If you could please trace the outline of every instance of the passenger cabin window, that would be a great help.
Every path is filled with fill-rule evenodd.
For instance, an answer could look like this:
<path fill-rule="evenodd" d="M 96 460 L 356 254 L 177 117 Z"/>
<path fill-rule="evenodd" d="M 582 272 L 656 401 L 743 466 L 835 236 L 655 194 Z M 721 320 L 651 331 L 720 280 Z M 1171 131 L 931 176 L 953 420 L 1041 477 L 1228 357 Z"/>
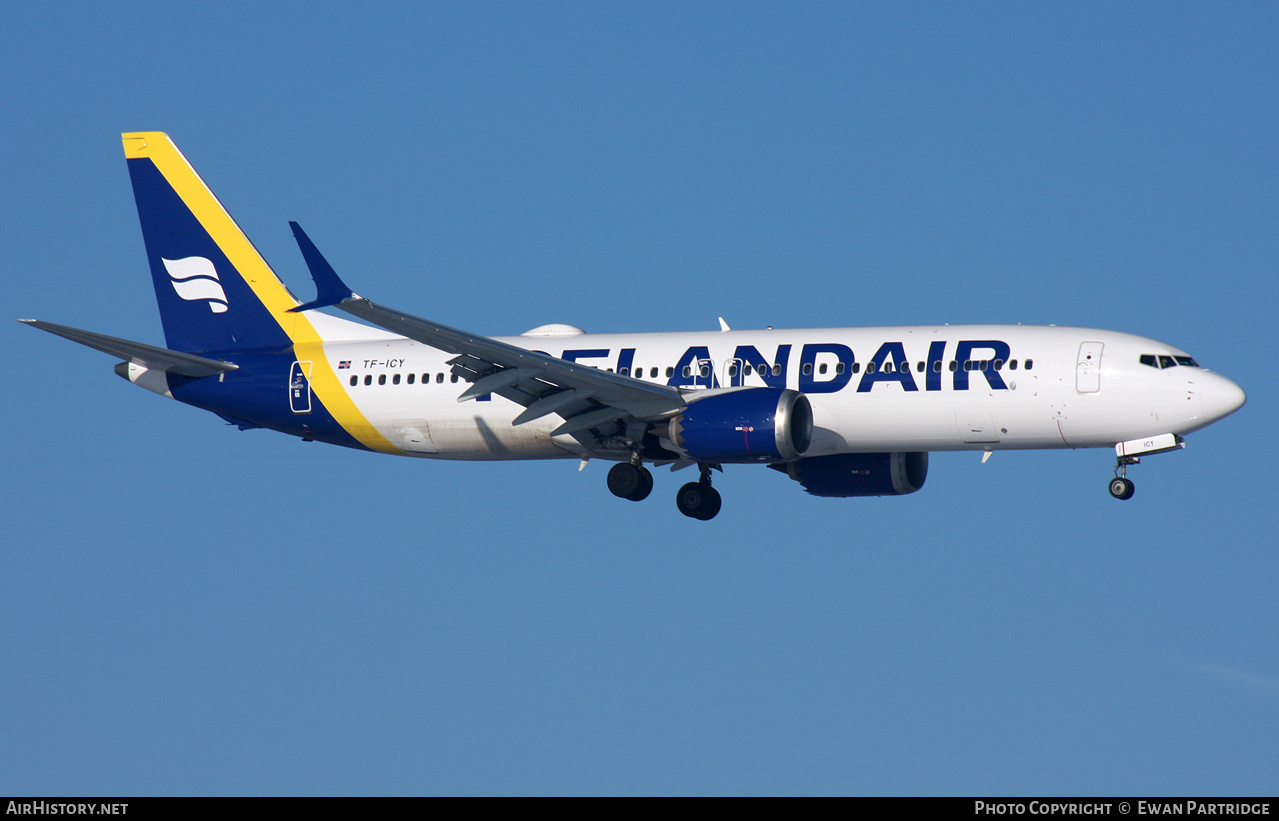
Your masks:
<path fill-rule="evenodd" d="M 372 384 L 372 375 L 365 375 L 364 380 L 364 385 L 368 386 Z"/>
<path fill-rule="evenodd" d="M 378 377 L 378 385 L 386 385 L 386 375 L 381 373 Z"/>
<path fill-rule="evenodd" d="M 1024 370 L 1031 370 L 1033 367 L 1033 359 L 1026 359 L 1024 365 Z"/>
<path fill-rule="evenodd" d="M 416 374 L 411 373 L 407 375 L 407 384 L 412 385 L 415 381 Z"/>
<path fill-rule="evenodd" d="M 436 380 L 437 384 L 441 384 L 444 382 L 444 378 L 445 374 L 441 372 L 437 376 Z"/>
<path fill-rule="evenodd" d="M 400 384 L 401 380 L 401 375 L 397 373 L 393 375 L 392 382 L 396 385 Z"/>
<path fill-rule="evenodd" d="M 355 387 L 358 383 L 358 376 L 352 375 L 350 378 L 350 385 Z"/>
<path fill-rule="evenodd" d="M 653 366 L 650 370 L 650 378 L 657 378 L 658 374 L 658 368 Z"/>

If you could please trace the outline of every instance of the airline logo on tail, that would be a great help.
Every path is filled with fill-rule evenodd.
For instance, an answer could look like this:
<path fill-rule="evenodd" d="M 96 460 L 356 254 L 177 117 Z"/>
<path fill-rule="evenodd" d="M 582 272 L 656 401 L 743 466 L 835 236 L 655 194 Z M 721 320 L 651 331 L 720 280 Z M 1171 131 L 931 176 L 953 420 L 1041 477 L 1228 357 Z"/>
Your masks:
<path fill-rule="evenodd" d="M 188 301 L 207 300 L 212 313 L 225 313 L 228 308 L 228 301 L 212 262 L 204 257 L 193 256 L 175 260 L 162 259 L 174 288 L 179 297 Z"/>

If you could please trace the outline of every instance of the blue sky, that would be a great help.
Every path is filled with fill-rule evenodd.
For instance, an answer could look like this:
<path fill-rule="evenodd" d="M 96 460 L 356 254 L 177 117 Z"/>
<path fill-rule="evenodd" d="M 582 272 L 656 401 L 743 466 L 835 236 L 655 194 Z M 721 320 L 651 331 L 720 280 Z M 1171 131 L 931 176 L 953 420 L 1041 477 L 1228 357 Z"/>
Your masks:
<path fill-rule="evenodd" d="M 653 497 L 638 506 L 611 497 L 599 463 L 447 464 L 381 457 L 250 431 L 126 385 L 104 355 L 7 322 L 0 329 L 12 366 L 0 394 L 5 443 L 4 570 L 0 582 L 0 794 L 500 793 L 1271 794 L 1279 787 L 1279 614 L 1275 467 L 1264 435 L 1276 404 L 1274 380 L 1254 366 L 1276 347 L 1278 10 L 1272 3 L 986 4 L 229 4 L 207 5 L 26 3 L 8 9 L 0 40 L 4 279 L 10 312 L 159 344 L 162 339 L 118 133 L 168 131 L 288 285 L 312 293 L 286 221 L 298 219 L 355 289 L 384 303 L 484 334 L 516 333 L 555 320 L 597 331 L 714 329 L 721 314 L 735 327 L 986 322 L 1056 323 L 1132 331 L 1180 346 L 1249 391 L 1245 409 L 1134 469 L 1137 497 L 1121 504 L 1105 493 L 1114 455 L 1102 451 L 934 455 L 924 491 L 896 499 L 818 500 L 775 471 L 730 467 L 718 481 L 725 508 L 709 525 L 679 516 L 671 498 L 683 477 L 659 473 Z"/>

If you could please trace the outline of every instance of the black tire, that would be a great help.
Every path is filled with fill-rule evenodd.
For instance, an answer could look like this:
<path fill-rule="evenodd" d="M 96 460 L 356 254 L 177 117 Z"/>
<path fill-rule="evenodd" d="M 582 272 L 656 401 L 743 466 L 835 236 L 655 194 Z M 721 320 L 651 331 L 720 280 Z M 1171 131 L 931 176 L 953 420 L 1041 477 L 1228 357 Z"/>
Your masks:
<path fill-rule="evenodd" d="M 682 514 L 694 518 L 698 518 L 697 513 L 703 503 L 705 486 L 698 482 L 691 482 L 681 487 L 677 493 L 676 501 L 678 509 Z"/>
<path fill-rule="evenodd" d="M 1110 494 L 1115 498 L 1121 500 L 1128 500 L 1134 495 L 1135 489 L 1134 483 L 1125 478 L 1119 478 L 1117 477 L 1110 482 L 1109 487 Z"/>
<path fill-rule="evenodd" d="M 642 468 L 625 462 L 614 465 L 610 470 L 607 477 L 608 490 L 616 496 L 625 499 L 631 499 L 643 483 L 641 472 Z"/>
<path fill-rule="evenodd" d="M 706 498 L 700 518 L 707 521 L 714 518 L 720 511 L 722 504 L 722 498 L 718 491 L 709 485 L 705 487 Z"/>
<path fill-rule="evenodd" d="M 681 487 L 677 495 L 677 506 L 681 513 L 692 518 L 703 520 L 708 520 L 712 518 L 719 512 L 722 502 L 720 494 L 709 485 L 701 482 L 691 482 Z"/>
<path fill-rule="evenodd" d="M 632 501 L 642 501 L 650 495 L 654 485 L 654 481 L 652 473 L 647 469 L 641 466 L 638 470 L 640 478 L 640 482 L 634 492 L 626 498 Z"/>

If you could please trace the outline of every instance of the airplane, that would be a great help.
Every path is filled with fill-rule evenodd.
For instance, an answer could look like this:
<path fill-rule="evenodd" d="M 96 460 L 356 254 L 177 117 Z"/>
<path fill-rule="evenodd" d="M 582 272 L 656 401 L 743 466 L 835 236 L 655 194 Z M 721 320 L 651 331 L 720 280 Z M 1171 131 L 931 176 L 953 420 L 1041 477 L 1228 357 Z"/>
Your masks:
<path fill-rule="evenodd" d="M 264 428 L 315 441 L 387 454 L 454 460 L 576 459 L 610 461 L 607 488 L 622 500 L 643 501 L 655 486 L 650 467 L 698 468 L 698 479 L 680 486 L 675 498 L 681 514 L 710 521 L 722 508 L 711 474 L 727 464 L 762 464 L 783 472 L 815 497 L 910 495 L 924 486 L 931 451 L 993 451 L 1014 449 L 1115 448 L 1116 459 L 1110 494 L 1125 501 L 1135 494 L 1126 470 L 1146 456 L 1184 448 L 1185 436 L 1238 410 L 1247 400 L 1242 388 L 1169 344 L 1118 331 L 1052 326 L 982 325 L 734 330 L 721 318 L 718 332 L 588 334 L 566 323 L 542 325 L 516 337 L 484 337 L 398 311 L 353 293 L 297 223 L 289 223 L 316 286 L 317 298 L 304 304 L 292 296 L 166 133 L 138 132 L 121 135 L 166 340 L 165 348 L 32 319 L 18 320 L 122 359 L 114 371 L 137 386 L 213 413 L 242 430 Z M 320 311 L 333 308 L 363 323 Z"/>

